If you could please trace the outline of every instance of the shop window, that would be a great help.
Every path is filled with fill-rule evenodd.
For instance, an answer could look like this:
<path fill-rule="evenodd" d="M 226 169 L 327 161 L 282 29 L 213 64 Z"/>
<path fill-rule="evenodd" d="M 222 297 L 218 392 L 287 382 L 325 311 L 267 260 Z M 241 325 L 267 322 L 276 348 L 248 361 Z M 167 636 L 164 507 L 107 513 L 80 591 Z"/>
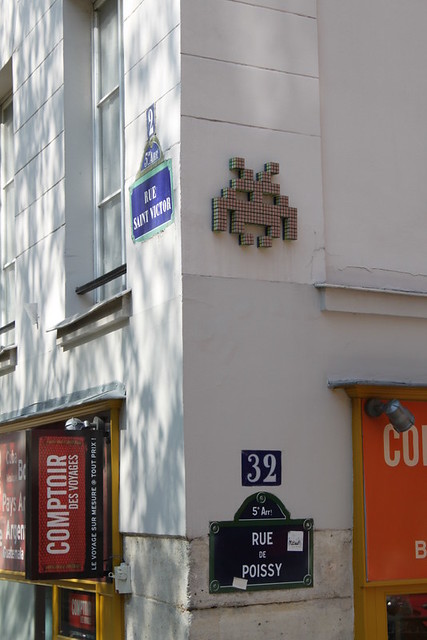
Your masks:
<path fill-rule="evenodd" d="M 33 588 L 34 612 L 29 615 L 29 625 L 25 640 L 52 640 L 68 638 L 91 640 L 120 640 L 123 636 L 123 598 L 116 593 L 111 575 L 114 566 L 121 563 L 121 542 L 118 530 L 118 474 L 119 400 L 106 400 L 76 411 L 64 410 L 48 417 L 38 416 L 0 428 L 0 578 L 7 584 Z M 73 524 L 73 511 L 78 503 L 83 505 L 83 520 Z M 100 551 L 100 562 L 94 560 L 94 548 Z M 76 451 L 82 448 L 82 469 Z M 66 555 L 71 547 L 77 549 L 77 555 Z M 95 510 L 94 503 L 95 494 L 99 499 Z M 80 483 L 81 489 L 77 499 L 77 487 Z M 100 443 L 99 449 L 95 449 L 95 442 Z M 95 473 L 95 462 L 100 471 Z M 90 572 L 95 568 L 96 578 Z"/>
<path fill-rule="evenodd" d="M 60 602 L 60 612 L 59 633 L 64 636 L 74 638 L 78 640 L 96 640 L 96 595 L 93 593 L 61 589 Z"/>
<path fill-rule="evenodd" d="M 427 593 L 422 594 L 389 595 L 386 599 L 387 615 L 387 626 L 388 640 L 427 640 Z"/>

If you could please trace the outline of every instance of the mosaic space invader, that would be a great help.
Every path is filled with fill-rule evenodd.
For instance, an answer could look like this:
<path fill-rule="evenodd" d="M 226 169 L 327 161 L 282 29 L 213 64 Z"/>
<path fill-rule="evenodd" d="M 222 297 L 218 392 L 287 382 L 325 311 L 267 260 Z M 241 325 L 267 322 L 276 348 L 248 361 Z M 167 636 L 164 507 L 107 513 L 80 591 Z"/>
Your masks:
<path fill-rule="evenodd" d="M 227 231 L 228 213 L 230 213 L 230 233 L 239 233 L 239 244 L 244 246 L 253 245 L 255 240 L 254 233 L 248 232 L 245 225 L 255 225 L 265 227 L 264 235 L 257 236 L 257 246 L 265 248 L 271 247 L 273 238 L 278 238 L 282 236 L 283 240 L 297 240 L 297 209 L 289 206 L 288 197 L 280 194 L 280 185 L 272 182 L 271 177 L 279 174 L 279 164 L 275 162 L 269 162 L 264 165 L 264 171 L 257 173 L 254 181 L 254 171 L 245 168 L 245 159 L 238 157 L 230 158 L 229 168 L 233 171 L 237 171 L 238 177 L 230 181 L 230 186 L 221 190 L 221 197 L 213 197 L 212 202 L 212 231 Z"/>

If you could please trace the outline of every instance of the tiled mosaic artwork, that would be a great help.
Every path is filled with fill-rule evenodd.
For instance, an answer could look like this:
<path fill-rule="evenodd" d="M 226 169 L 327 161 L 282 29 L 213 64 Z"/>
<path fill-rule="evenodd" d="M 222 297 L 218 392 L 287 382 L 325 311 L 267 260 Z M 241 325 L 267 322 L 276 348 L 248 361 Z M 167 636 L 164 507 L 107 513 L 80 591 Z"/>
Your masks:
<path fill-rule="evenodd" d="M 230 233 L 239 233 L 239 244 L 245 246 L 254 244 L 256 235 L 246 230 L 246 225 L 256 225 L 264 227 L 265 233 L 257 237 L 257 246 L 264 248 L 271 247 L 273 238 L 283 238 L 283 240 L 297 240 L 297 209 L 289 206 L 288 197 L 280 195 L 280 185 L 272 182 L 271 176 L 279 174 L 279 164 L 275 162 L 269 162 L 264 165 L 264 171 L 257 173 L 254 181 L 254 171 L 245 168 L 245 159 L 236 157 L 230 159 L 230 170 L 237 171 L 238 178 L 230 180 L 230 187 L 221 190 L 221 197 L 213 197 L 212 202 L 212 231 L 227 231 L 227 214 L 230 213 Z"/>

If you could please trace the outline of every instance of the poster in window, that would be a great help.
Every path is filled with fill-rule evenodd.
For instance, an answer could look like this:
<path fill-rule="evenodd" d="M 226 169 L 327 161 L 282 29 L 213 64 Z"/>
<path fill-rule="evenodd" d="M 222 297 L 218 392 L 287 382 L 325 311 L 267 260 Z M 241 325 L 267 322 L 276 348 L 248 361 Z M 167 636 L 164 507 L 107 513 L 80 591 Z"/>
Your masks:
<path fill-rule="evenodd" d="M 60 635 L 85 640 L 95 640 L 96 636 L 96 597 L 95 593 L 91 593 L 79 591 L 71 591 L 63 589 L 61 595 Z"/>
<path fill-rule="evenodd" d="M 30 579 L 89 578 L 101 577 L 104 573 L 103 548 L 103 438 L 101 433 L 90 430 L 73 433 L 48 430 L 32 430 L 27 433 L 28 468 L 27 473 L 28 516 L 27 525 L 28 532 L 26 552 L 26 577 Z"/>
<path fill-rule="evenodd" d="M 4 434 L 0 436 L 0 571 L 24 572 L 25 568 L 26 513 L 26 470 L 25 431 Z"/>

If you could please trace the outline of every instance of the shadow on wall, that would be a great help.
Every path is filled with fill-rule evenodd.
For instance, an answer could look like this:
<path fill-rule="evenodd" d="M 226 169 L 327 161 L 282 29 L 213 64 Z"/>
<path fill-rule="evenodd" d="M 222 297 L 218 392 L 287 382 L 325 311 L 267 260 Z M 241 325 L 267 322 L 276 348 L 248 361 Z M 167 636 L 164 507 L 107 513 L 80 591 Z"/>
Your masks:
<path fill-rule="evenodd" d="M 63 319 L 65 290 L 64 237 L 66 222 L 63 216 L 65 185 L 63 154 L 64 137 L 60 121 L 53 127 L 48 115 L 52 110 L 48 104 L 62 87 L 60 74 L 52 62 L 58 45 L 53 44 L 53 52 L 47 52 L 40 66 L 47 76 L 37 84 L 29 80 L 16 89 L 19 102 L 15 118 L 17 162 L 15 184 L 17 203 L 17 232 L 16 287 L 16 332 L 19 351 L 17 371 L 0 379 L 2 397 L 8 398 L 2 410 L 7 411 L 116 380 L 122 381 L 132 402 L 143 410 L 125 431 L 126 449 L 122 461 L 122 474 L 130 490 L 123 504 L 126 522 L 136 526 L 136 532 L 149 519 L 151 529 L 162 531 L 183 531 L 184 462 L 182 424 L 182 343 L 180 295 L 171 284 L 179 271 L 179 237 L 174 224 L 168 234 L 176 234 L 172 243 L 156 237 L 149 242 L 159 244 L 158 251 L 150 251 L 147 258 L 141 245 L 132 249 L 129 283 L 134 295 L 149 311 L 132 318 L 131 325 L 65 352 L 57 346 L 55 331 L 47 331 Z M 176 25 L 170 30 L 170 18 L 164 4 L 159 2 L 150 39 L 165 40 L 162 58 L 156 62 L 166 65 L 164 84 L 172 88 L 179 83 L 180 56 L 176 49 Z M 161 98 L 148 83 L 148 56 L 142 53 L 132 87 L 138 87 L 140 109 L 145 131 L 145 108 Z M 43 15 L 31 15 L 39 33 L 51 33 L 59 16 L 47 10 Z M 142 39 L 136 19 L 126 49 L 139 48 Z M 25 304 L 38 303 L 38 324 L 34 324 L 25 310 Z M 129 212 L 126 211 L 126 236 L 130 244 Z M 150 302 L 154 299 L 163 301 L 152 310 Z M 31 148 L 26 148 L 25 140 L 31 140 Z M 22 70 L 22 78 L 29 76 L 27 70 Z M 36 47 L 36 37 L 28 46 Z M 41 117 L 33 117 L 35 108 Z M 179 197 L 174 202 L 178 211 Z M 133 176 L 139 167 L 132 167 Z M 141 157 L 144 144 L 141 139 Z"/>
<path fill-rule="evenodd" d="M 129 245 L 129 272 L 134 274 L 132 288 L 134 299 L 140 301 L 143 311 L 133 316 L 129 330 L 124 331 L 123 351 L 124 373 L 128 397 L 126 423 L 128 428 L 122 432 L 121 465 L 121 527 L 122 531 L 181 535 L 185 534 L 185 503 L 182 389 L 182 307 L 177 275 L 181 264 L 179 231 L 176 223 L 147 242 Z M 178 48 L 177 25 L 171 24 L 173 13 L 168 2 L 156 4 L 156 10 L 147 16 L 146 37 L 141 37 L 140 22 L 132 13 L 126 26 L 126 50 L 132 58 L 132 67 L 129 72 L 133 82 L 127 82 L 129 93 L 126 98 L 130 126 L 135 119 L 140 119 L 141 138 L 138 162 L 141 158 L 146 137 L 145 111 L 153 102 L 160 103 L 180 82 L 180 52 Z M 174 179 L 175 219 L 179 218 L 179 179 Z M 133 180 L 139 166 L 129 166 L 127 179 Z M 163 122 L 164 135 L 176 130 Z M 165 157 L 172 157 L 171 148 L 162 147 Z M 173 147 L 179 140 L 168 139 Z M 131 113 L 136 104 L 139 110 Z M 141 5 L 139 11 L 143 12 L 145 6 Z"/>

